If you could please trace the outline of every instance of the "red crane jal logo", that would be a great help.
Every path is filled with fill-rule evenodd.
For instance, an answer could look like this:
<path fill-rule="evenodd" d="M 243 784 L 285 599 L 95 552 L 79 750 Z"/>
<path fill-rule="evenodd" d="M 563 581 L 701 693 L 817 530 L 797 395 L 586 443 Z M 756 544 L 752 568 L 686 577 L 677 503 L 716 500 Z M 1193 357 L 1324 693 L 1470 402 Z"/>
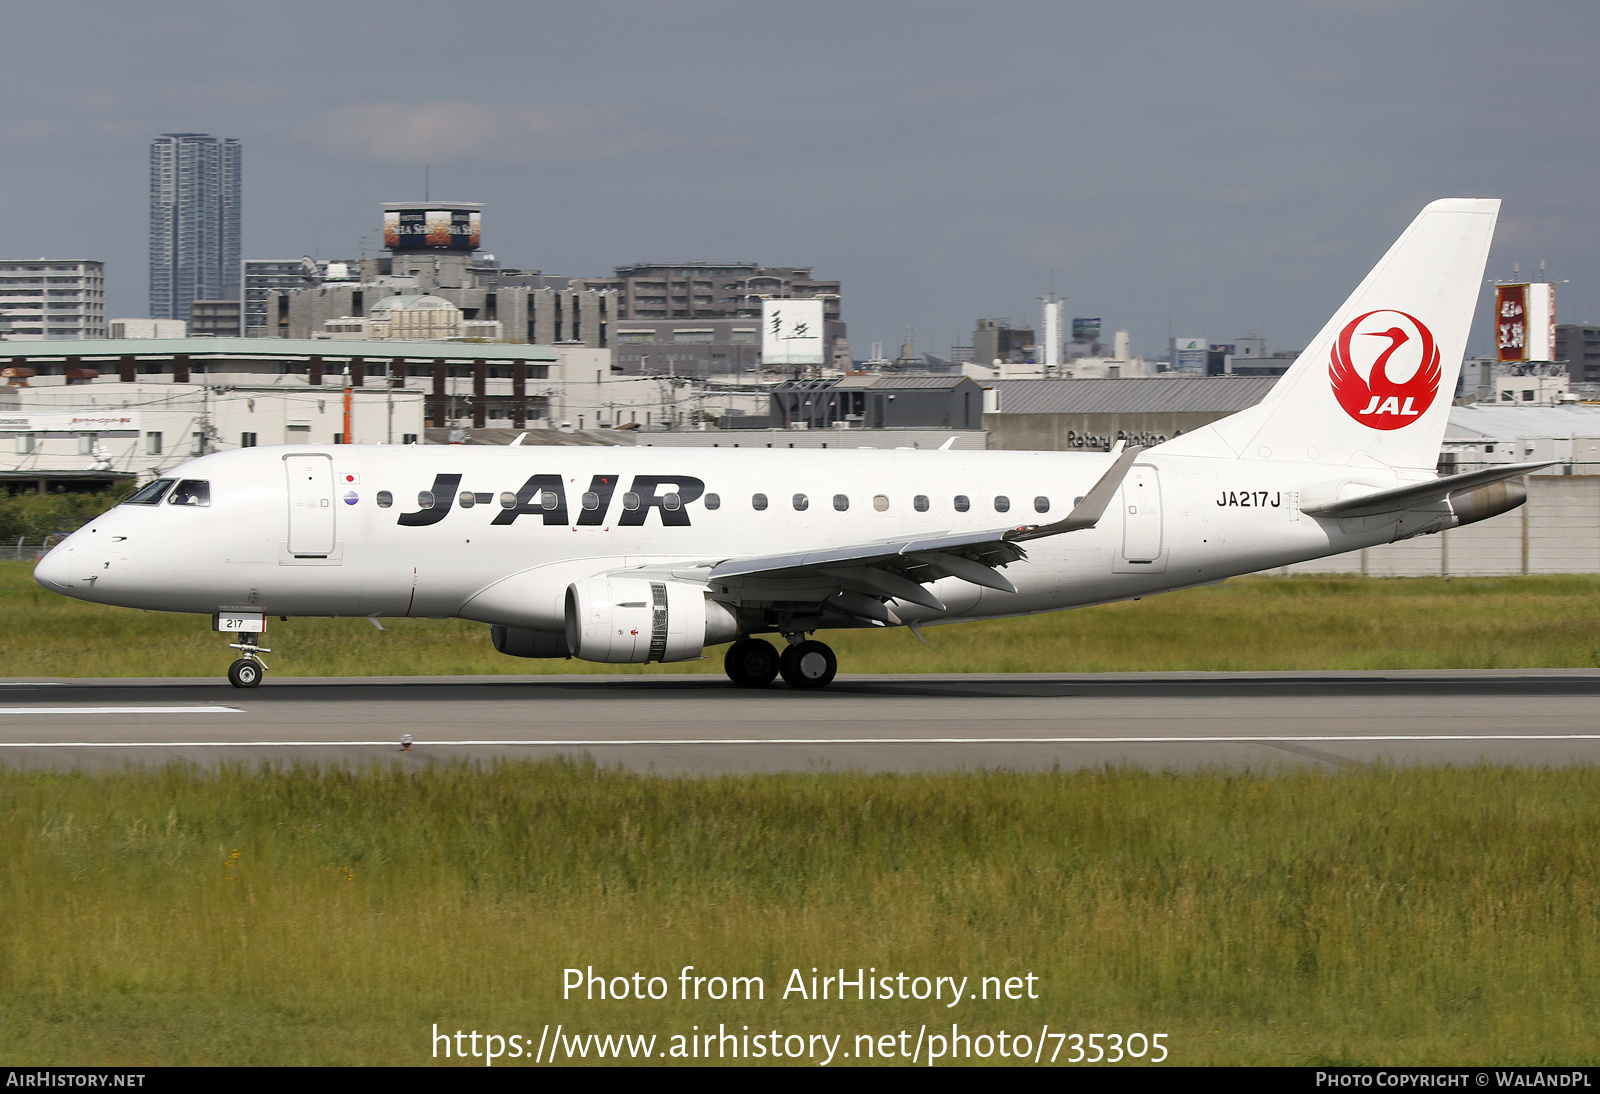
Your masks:
<path fill-rule="evenodd" d="M 1399 429 L 1419 419 L 1433 403 L 1441 380 L 1440 353 L 1431 330 L 1410 314 L 1393 310 L 1375 310 L 1356 317 L 1341 330 L 1331 352 L 1330 379 L 1337 401 L 1352 418 L 1364 425 L 1379 430 Z"/>

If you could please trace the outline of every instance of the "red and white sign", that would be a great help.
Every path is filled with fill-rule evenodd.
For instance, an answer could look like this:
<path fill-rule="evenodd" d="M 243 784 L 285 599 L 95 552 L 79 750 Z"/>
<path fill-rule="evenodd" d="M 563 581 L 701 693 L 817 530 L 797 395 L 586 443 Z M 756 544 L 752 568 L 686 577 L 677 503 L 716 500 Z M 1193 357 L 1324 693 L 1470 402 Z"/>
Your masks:
<path fill-rule="evenodd" d="M 1433 403 L 1441 380 L 1440 353 L 1431 330 L 1408 313 L 1387 309 L 1368 312 L 1350 321 L 1340 332 L 1331 352 L 1330 379 L 1335 397 L 1348 414 L 1363 425 L 1380 430 L 1400 429 L 1419 419 Z"/>
<path fill-rule="evenodd" d="M 1498 360 L 1502 362 L 1551 361 L 1555 355 L 1555 310 L 1554 287 L 1551 283 L 1500 284 L 1496 290 L 1496 339 Z"/>

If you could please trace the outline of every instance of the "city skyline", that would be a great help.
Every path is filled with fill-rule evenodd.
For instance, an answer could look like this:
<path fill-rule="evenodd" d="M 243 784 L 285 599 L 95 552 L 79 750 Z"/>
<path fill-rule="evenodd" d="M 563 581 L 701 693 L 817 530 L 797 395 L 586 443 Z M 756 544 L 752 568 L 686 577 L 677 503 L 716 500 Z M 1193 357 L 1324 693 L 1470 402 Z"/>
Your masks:
<path fill-rule="evenodd" d="M 1561 285 L 1561 322 L 1600 319 L 1600 164 L 1592 109 L 1600 78 L 1591 56 L 1600 8 L 1558 1 L 1515 12 L 1486 2 L 1318 0 L 1290 8 L 1263 2 L 1079 6 L 1007 1 L 979 9 L 935 0 L 761 10 L 727 2 L 666 6 L 626 2 L 529 14 L 523 5 L 480 0 L 464 18 L 477 44 L 461 63 L 417 65 L 371 43 L 377 21 L 426 22 L 436 10 L 410 1 L 321 6 L 286 0 L 271 13 L 166 0 L 133 11 L 68 1 L 22 12 L 0 48 L 0 85 L 9 97 L 0 188 L 34 215 L 8 226 L 4 254 L 85 255 L 106 260 L 111 315 L 143 314 L 142 153 L 153 134 L 174 130 L 231 135 L 251 148 L 242 256 L 347 258 L 381 249 L 378 204 L 421 194 L 485 202 L 483 247 L 511 266 L 592 277 L 624 264 L 747 256 L 814 269 L 844 284 L 853 346 L 898 346 L 908 325 L 924 350 L 964 343 L 977 317 L 1011 315 L 1030 320 L 1053 275 L 1070 316 L 1100 316 L 1146 356 L 1164 351 L 1169 333 L 1227 342 L 1255 328 L 1273 350 L 1300 347 L 1316 332 L 1325 300 L 1344 295 L 1422 205 L 1442 195 L 1498 195 L 1507 201 L 1488 276 L 1546 269 Z M 70 54 L 80 75 L 71 88 L 49 82 L 51 65 Z M 1485 304 L 1470 348 L 1487 346 Z M 164 68 L 147 63 L 154 49 L 182 61 Z"/>

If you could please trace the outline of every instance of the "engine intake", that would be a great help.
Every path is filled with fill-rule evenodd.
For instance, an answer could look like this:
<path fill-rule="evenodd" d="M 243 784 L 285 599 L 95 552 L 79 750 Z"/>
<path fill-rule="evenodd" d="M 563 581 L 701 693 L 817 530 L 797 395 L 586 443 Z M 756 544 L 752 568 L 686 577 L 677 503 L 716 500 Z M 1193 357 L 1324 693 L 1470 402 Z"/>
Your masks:
<path fill-rule="evenodd" d="M 605 663 L 671 662 L 698 659 L 706 646 L 733 640 L 738 635 L 737 619 L 727 607 L 707 596 L 703 586 L 673 580 L 612 573 L 573 583 L 567 589 L 565 605 L 566 646 L 580 659 Z"/>

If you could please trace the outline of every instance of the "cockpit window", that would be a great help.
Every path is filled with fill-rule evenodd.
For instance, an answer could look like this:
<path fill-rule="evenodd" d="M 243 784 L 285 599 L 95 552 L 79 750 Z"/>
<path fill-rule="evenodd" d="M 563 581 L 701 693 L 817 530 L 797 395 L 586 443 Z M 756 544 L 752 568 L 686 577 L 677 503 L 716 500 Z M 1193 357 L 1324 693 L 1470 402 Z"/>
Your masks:
<path fill-rule="evenodd" d="M 168 498 L 168 504 L 192 506 L 210 506 L 209 482 L 205 480 L 181 480 Z"/>
<path fill-rule="evenodd" d="M 132 505 L 156 505 L 172 486 L 175 480 L 164 478 L 153 481 L 137 492 L 124 503 Z"/>

